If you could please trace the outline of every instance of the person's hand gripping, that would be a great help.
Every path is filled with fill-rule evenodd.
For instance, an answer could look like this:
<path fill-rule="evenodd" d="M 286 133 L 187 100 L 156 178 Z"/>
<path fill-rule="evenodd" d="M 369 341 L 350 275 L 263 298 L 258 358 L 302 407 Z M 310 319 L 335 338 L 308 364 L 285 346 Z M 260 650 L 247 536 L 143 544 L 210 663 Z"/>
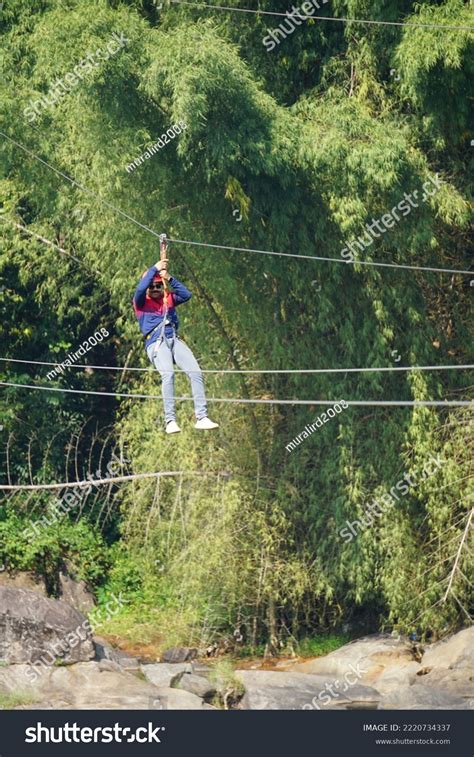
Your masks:
<path fill-rule="evenodd" d="M 160 275 L 163 279 L 167 280 L 171 279 L 167 271 L 167 266 L 168 262 L 169 262 L 167 258 L 163 258 L 161 259 L 155 263 L 155 267 Z"/>

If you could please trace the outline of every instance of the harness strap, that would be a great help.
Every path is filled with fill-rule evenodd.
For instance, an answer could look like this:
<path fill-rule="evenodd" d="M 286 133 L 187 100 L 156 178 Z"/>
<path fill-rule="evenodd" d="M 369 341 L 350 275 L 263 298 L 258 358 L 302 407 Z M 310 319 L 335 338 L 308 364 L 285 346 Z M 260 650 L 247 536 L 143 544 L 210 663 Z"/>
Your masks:
<path fill-rule="evenodd" d="M 159 325 L 153 328 L 148 334 L 144 335 L 145 343 L 149 341 L 149 340 L 156 331 L 160 328 L 161 324 L 159 324 Z"/>
<path fill-rule="evenodd" d="M 173 338 L 177 337 L 177 332 L 176 327 L 173 321 L 169 320 L 167 324 L 169 308 L 166 300 L 166 303 L 163 315 L 162 322 L 152 329 L 149 333 L 145 335 L 145 345 L 158 330 L 160 330 L 158 341 L 160 342 L 166 339 L 165 333 L 166 325 L 170 325 L 173 330 Z"/>

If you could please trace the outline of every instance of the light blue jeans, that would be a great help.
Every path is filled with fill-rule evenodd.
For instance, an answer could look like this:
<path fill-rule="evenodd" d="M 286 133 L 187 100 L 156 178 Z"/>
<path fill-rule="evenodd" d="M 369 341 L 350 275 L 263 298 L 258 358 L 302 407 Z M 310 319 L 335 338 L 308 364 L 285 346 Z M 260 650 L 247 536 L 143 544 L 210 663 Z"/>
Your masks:
<path fill-rule="evenodd" d="M 172 420 L 176 420 L 174 384 L 174 364 L 185 371 L 191 383 L 196 419 L 207 417 L 207 407 L 203 377 L 200 367 L 190 348 L 181 340 L 177 337 L 157 339 L 147 350 L 148 357 L 161 376 L 162 380 L 162 392 L 166 423 Z"/>

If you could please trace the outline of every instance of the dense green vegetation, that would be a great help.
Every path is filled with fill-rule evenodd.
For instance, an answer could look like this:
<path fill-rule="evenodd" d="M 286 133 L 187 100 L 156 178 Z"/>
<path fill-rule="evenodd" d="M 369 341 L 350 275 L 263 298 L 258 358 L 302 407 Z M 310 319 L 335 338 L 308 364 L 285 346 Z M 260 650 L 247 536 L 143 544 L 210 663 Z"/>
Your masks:
<path fill-rule="evenodd" d="M 178 239 L 338 258 L 346 245 L 430 178 L 440 177 L 441 188 L 360 252 L 360 259 L 467 270 L 472 254 L 472 85 L 474 69 L 473 31 L 306 21 L 270 53 L 261 42 L 278 17 L 205 11 L 175 4 L 158 10 L 150 0 L 9 0 L 0 12 L 0 129 L 31 152 L 0 136 L 0 260 L 1 356 L 34 361 L 60 361 L 102 326 L 112 335 L 84 358 L 93 365 L 145 367 L 147 363 L 130 300 L 140 274 L 159 257 L 157 239 L 105 205 L 103 199 L 149 227 Z M 182 434 L 165 438 L 160 401 L 1 388 L 1 479 L 11 483 L 75 481 L 104 470 L 113 453 L 120 454 L 122 473 L 181 471 L 180 475 L 98 488 L 76 509 L 32 541 L 22 535 L 29 521 L 48 512 L 49 494 L 31 492 L 5 496 L 0 506 L 0 558 L 11 568 L 34 569 L 46 576 L 53 591 L 60 564 L 67 560 L 104 601 L 110 592 L 122 592 L 128 603 L 108 629 L 137 641 L 221 643 L 250 650 L 293 650 L 301 639 L 389 628 L 437 635 L 464 624 L 472 607 L 472 562 L 468 535 L 447 596 L 443 601 L 472 503 L 472 415 L 470 408 L 350 407 L 288 454 L 284 446 L 321 412 L 321 406 L 211 404 L 221 428 L 212 436 L 193 431 L 191 403 L 178 403 Z M 189 286 L 195 297 L 180 312 L 182 333 L 205 368 L 282 369 L 396 365 L 444 365 L 469 363 L 471 287 L 467 276 L 311 261 L 178 244 L 171 250 L 170 271 Z M 355 374 L 208 374 L 206 384 L 209 397 L 374 400 L 468 399 L 472 377 L 465 371 Z M 46 377 L 48 366 L 2 362 L 0 381 L 93 391 L 159 394 L 158 375 L 72 368 L 52 383 Z M 331 0 L 329 15 L 474 27 L 469 1 Z M 364 515 L 368 503 L 392 489 L 405 473 L 418 473 L 432 455 L 444 464 L 350 542 L 341 539 L 341 528 Z M 90 69 L 56 104 L 24 113 L 91 52 L 107 45 L 115 31 L 128 39 L 118 52 Z M 174 123 L 185 122 L 183 133 L 130 174 L 125 167 Z M 33 158 L 33 153 L 86 187 L 92 196 Z M 260 10 L 287 10 L 284 0 L 258 0 Z M 21 230 L 19 225 L 58 244 L 63 253 Z M 187 381 L 177 377 L 177 395 L 188 395 Z M 308 641 L 305 652 L 328 651 Z"/>

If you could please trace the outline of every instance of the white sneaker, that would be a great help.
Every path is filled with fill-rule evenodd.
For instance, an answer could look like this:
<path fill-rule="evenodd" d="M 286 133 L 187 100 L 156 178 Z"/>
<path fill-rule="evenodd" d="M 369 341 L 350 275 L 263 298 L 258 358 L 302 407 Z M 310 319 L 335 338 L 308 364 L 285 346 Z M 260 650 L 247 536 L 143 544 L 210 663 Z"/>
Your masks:
<path fill-rule="evenodd" d="M 219 424 L 211 421 L 207 416 L 196 421 L 194 428 L 201 430 L 209 430 L 214 429 L 219 427 Z"/>
<path fill-rule="evenodd" d="M 166 424 L 166 429 L 165 429 L 167 434 L 171 434 L 180 432 L 181 430 L 176 421 L 172 420 Z"/>

